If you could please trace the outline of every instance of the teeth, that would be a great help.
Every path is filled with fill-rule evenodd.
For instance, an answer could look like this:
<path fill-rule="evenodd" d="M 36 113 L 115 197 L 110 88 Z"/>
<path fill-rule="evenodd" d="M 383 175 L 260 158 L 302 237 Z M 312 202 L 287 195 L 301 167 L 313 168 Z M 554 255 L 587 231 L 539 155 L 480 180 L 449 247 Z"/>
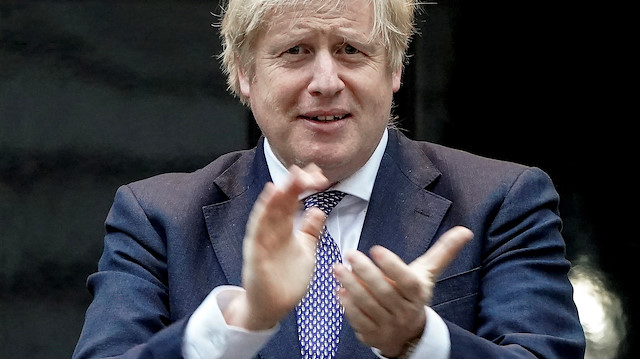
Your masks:
<path fill-rule="evenodd" d="M 320 116 L 314 117 L 311 119 L 318 121 L 324 121 L 322 122 L 330 121 L 339 120 L 343 118 L 345 116 L 337 116 L 333 115 L 335 116 Z"/>

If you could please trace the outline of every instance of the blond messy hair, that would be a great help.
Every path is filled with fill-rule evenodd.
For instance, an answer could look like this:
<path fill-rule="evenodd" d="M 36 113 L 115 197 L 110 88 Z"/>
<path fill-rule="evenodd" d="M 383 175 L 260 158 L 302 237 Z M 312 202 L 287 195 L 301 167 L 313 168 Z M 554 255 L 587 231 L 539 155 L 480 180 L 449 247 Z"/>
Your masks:
<path fill-rule="evenodd" d="M 228 87 L 232 94 L 239 97 L 242 102 L 246 104 L 247 100 L 241 93 L 238 75 L 238 65 L 249 79 L 253 76 L 253 70 L 254 60 L 252 52 L 257 35 L 262 31 L 269 15 L 288 9 L 303 9 L 314 5 L 314 10 L 323 11 L 338 9 L 350 0 L 224 0 L 220 26 L 220 34 L 222 38 L 222 52 L 219 56 L 222 62 L 223 71 L 227 77 Z M 403 66 L 410 40 L 415 31 L 414 20 L 415 12 L 419 4 L 416 0 L 368 0 L 373 6 L 373 27 L 369 38 L 379 40 L 387 51 L 388 64 L 390 69 L 398 69 Z"/>

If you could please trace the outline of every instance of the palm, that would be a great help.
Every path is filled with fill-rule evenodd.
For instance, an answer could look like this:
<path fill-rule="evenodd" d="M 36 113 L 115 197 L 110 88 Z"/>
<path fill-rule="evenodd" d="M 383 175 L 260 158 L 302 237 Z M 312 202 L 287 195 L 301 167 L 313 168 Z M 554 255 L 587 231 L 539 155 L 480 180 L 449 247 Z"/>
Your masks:
<path fill-rule="evenodd" d="M 273 233 L 250 240 L 245 250 L 246 262 L 243 274 L 244 286 L 247 291 L 250 303 L 261 311 L 270 311 L 276 313 L 286 313 L 299 302 L 305 293 L 312 276 L 315 263 L 315 240 L 310 234 L 299 232 L 292 234 L 291 228 L 287 233 L 277 234 Z M 288 237 L 288 240 L 278 241 L 278 239 Z M 277 238 L 264 238 L 273 235 Z"/>
<path fill-rule="evenodd" d="M 303 170 L 292 168 L 290 183 L 282 189 L 278 189 L 272 184 L 267 185 L 256 202 L 250 215 L 244 240 L 243 285 L 246 291 L 247 312 L 261 322 L 274 324 L 283 318 L 303 297 L 311 280 L 315 264 L 316 243 L 324 222 L 324 213 L 317 208 L 309 210 L 305 215 L 299 230 L 293 231 L 294 219 L 301 207 L 298 197 L 302 192 L 311 189 L 315 190 L 326 188 L 328 182 L 317 166 Z"/>

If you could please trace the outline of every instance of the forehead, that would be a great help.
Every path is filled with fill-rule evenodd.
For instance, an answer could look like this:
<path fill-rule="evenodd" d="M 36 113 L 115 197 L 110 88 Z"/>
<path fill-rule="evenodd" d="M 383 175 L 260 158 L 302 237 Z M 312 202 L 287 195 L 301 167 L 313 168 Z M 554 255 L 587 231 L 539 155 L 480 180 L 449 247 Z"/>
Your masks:
<path fill-rule="evenodd" d="M 373 8 L 368 0 L 350 0 L 348 1 L 295 1 L 291 4 L 284 4 L 274 8 L 266 14 L 263 24 L 263 29 L 268 33 L 296 35 L 294 34 L 310 30 L 315 30 L 323 32 L 330 32 L 336 35 L 355 35 L 371 37 L 373 25 Z"/>

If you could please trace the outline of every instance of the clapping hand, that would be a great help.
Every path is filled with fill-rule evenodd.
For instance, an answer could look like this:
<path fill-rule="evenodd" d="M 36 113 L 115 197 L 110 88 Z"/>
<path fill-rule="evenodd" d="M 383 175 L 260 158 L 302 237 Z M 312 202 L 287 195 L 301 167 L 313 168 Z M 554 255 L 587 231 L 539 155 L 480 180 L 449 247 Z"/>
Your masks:
<path fill-rule="evenodd" d="M 228 324 L 251 330 L 270 329 L 292 310 L 305 294 L 313 274 L 317 241 L 325 220 L 325 214 L 316 207 L 306 211 L 299 230 L 294 231 L 294 219 L 301 207 L 298 196 L 307 191 L 318 191 L 326 188 L 330 185 L 319 167 L 311 164 L 302 169 L 296 166 L 291 166 L 288 183 L 280 188 L 268 182 L 255 204 L 249 217 L 243 245 L 243 262 L 242 277 L 245 294 L 235 298 L 229 305 L 224 315 Z"/>
<path fill-rule="evenodd" d="M 457 255 L 465 244 L 473 237 L 472 231 L 464 227 L 454 227 L 442 235 L 428 251 L 409 264 L 405 263 L 394 253 L 380 246 L 373 247 L 370 252 L 372 260 L 359 251 L 351 251 L 345 255 L 351 266 L 351 271 L 343 264 L 336 265 L 335 272 L 337 278 L 343 286 L 339 291 L 339 298 L 345 309 L 345 313 L 359 340 L 368 345 L 379 349 L 385 357 L 395 357 L 403 353 L 408 342 L 421 336 L 426 322 L 425 306 L 429 304 L 432 297 L 435 280 Z"/>

